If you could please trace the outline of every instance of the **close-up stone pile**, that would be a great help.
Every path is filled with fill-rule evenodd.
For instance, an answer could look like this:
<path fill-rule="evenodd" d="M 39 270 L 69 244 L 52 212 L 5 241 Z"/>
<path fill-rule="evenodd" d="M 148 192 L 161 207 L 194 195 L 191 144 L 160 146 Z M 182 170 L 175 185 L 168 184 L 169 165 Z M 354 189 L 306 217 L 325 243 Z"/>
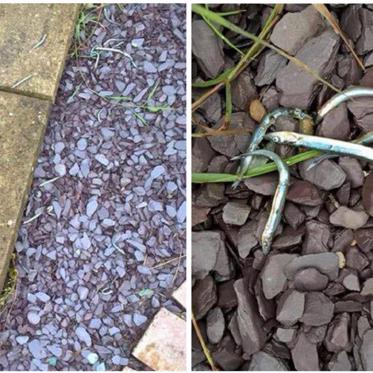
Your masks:
<path fill-rule="evenodd" d="M 0 3 L 0 371 L 87 371 L 373 371 L 373 4 L 261 4 L 177 2 L 158 3 L 43 4 Z"/>
<path fill-rule="evenodd" d="M 370 30 L 373 11 L 370 5 L 331 5 L 321 11 L 316 6 L 288 4 L 280 10 L 274 6 L 229 4 L 195 8 L 192 22 L 193 42 L 193 177 L 193 241 L 192 245 L 193 311 L 197 327 L 193 339 L 193 370 L 373 370 L 373 265 L 373 195 L 370 153 L 372 98 L 373 35 Z M 262 140 L 255 146 L 277 154 L 289 168 L 289 186 L 282 191 L 280 197 L 284 199 L 283 209 L 270 210 L 274 200 L 278 200 L 278 174 L 275 167 L 262 157 L 255 157 L 246 173 L 238 177 L 239 163 L 246 159 L 259 135 Z M 250 35 L 257 35 L 269 25 L 265 21 L 278 11 L 266 39 L 272 47 L 257 52 L 231 80 L 223 77 L 225 71 L 234 69 L 255 41 L 250 41 Z M 274 117 L 266 128 L 265 122 L 277 108 L 294 108 L 306 114 L 302 119 L 288 115 Z M 263 238 L 273 214 L 281 217 L 279 224 L 273 226 L 272 243 L 267 256 Z M 355 85 L 363 90 L 353 97 L 345 89 Z M 339 34 L 330 22 L 331 16 L 341 28 Z M 352 142 L 363 143 L 354 154 Z M 220 25 L 218 30 L 211 28 L 212 20 Z M 265 127 L 268 134 L 258 133 Z"/>

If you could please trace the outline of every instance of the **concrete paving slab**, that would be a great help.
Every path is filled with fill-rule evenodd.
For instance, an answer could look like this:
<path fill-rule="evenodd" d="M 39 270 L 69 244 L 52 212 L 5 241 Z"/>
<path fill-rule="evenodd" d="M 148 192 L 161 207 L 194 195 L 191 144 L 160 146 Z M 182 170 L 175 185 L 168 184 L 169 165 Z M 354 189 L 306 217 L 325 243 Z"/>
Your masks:
<path fill-rule="evenodd" d="M 151 368 L 156 371 L 186 371 L 186 322 L 166 309 L 162 308 L 156 315 L 138 344 L 133 351 L 133 355 L 139 360 Z"/>
<path fill-rule="evenodd" d="M 187 307 L 187 287 L 186 280 L 180 287 L 173 292 L 172 297 L 186 309 Z"/>
<path fill-rule="evenodd" d="M 0 215 L 0 290 L 2 289 L 7 273 L 9 263 L 14 246 L 25 203 L 28 195 L 28 191 L 32 181 L 32 177 L 47 123 L 50 103 L 44 100 L 4 92 L 0 92 Z"/>
<path fill-rule="evenodd" d="M 75 23 L 79 8 L 79 4 L 0 4 L 0 90 L 4 90 L 54 101 L 73 33 Z M 15 85 L 25 79 L 23 83 Z"/>

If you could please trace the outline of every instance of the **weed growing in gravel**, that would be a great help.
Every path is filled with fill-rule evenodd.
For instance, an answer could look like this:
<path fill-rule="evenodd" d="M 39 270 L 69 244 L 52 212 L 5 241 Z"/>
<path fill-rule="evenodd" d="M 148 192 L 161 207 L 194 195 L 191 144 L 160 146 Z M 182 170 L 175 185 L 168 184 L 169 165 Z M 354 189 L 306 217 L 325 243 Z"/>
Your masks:
<path fill-rule="evenodd" d="M 223 42 L 239 53 L 241 57 L 236 66 L 228 69 L 215 78 L 207 81 L 194 83 L 192 87 L 199 88 L 211 88 L 192 104 L 192 111 L 196 110 L 213 94 L 225 87 L 225 119 L 223 125 L 218 129 L 211 129 L 207 126 L 193 119 L 193 123 L 206 132 L 193 134 L 197 137 L 201 135 L 238 135 L 233 130 L 231 134 L 229 128 L 232 112 L 232 106 L 231 83 L 265 47 L 270 48 L 296 65 L 315 77 L 319 81 L 338 93 L 340 91 L 320 76 L 308 66 L 301 61 L 266 41 L 272 27 L 277 20 L 283 9 L 283 4 L 277 4 L 257 37 L 232 23 L 225 18 L 226 14 L 224 14 L 212 11 L 206 6 L 195 4 L 192 7 L 193 12 L 200 15 L 202 18 Z M 232 174 L 224 174 L 194 173 L 191 180 L 195 183 L 222 182 L 231 182 L 237 180 L 237 176 Z M 229 41 L 217 26 L 220 26 L 250 39 L 253 43 L 245 54 Z M 359 64 L 362 66 L 361 62 L 344 36 L 338 25 L 326 7 L 319 6 L 315 5 L 315 7 L 326 19 L 337 33 L 341 35 L 347 47 Z M 289 166 L 315 157 L 320 153 L 316 151 L 309 151 L 286 159 L 284 160 Z M 265 174 L 275 170 L 275 166 L 272 162 L 268 164 L 253 168 L 245 177 L 251 177 Z"/>
<path fill-rule="evenodd" d="M 9 266 L 7 278 L 4 285 L 3 289 L 0 293 L 0 311 L 1 311 L 15 291 L 17 281 L 18 273 L 15 267 L 15 254 L 13 254 L 13 255 L 10 266 Z"/>
<path fill-rule="evenodd" d="M 87 29 L 90 24 L 99 24 L 101 13 L 103 7 L 104 6 L 100 5 L 87 4 L 82 6 L 75 28 L 74 33 L 74 40 L 71 55 L 74 58 L 78 58 L 81 50 L 84 46 L 84 44 L 90 37 L 94 33 L 93 29 L 88 37 L 87 34 Z"/>
<path fill-rule="evenodd" d="M 270 48 L 280 55 L 284 57 L 313 76 L 322 83 L 334 91 L 341 92 L 330 83 L 324 79 L 315 71 L 298 59 L 290 55 L 281 49 L 264 40 L 277 17 L 281 13 L 283 6 L 282 4 L 276 6 L 267 20 L 266 23 L 260 35 L 256 36 L 244 30 L 238 26 L 232 23 L 220 15 L 198 4 L 193 4 L 192 8 L 193 12 L 200 15 L 203 19 L 207 19 L 211 23 L 224 27 L 229 30 L 239 34 L 253 41 L 254 43 L 252 47 L 241 59 L 235 67 L 225 78 L 221 87 L 214 87 L 209 93 L 207 97 L 203 96 L 192 105 L 192 109 L 195 110 L 213 93 L 219 90 L 225 85 L 226 89 L 226 111 L 225 120 L 222 129 L 229 128 L 232 112 L 231 83 L 243 69 L 247 67 L 249 61 L 253 59 L 253 54 L 256 56 L 265 47 Z M 266 35 L 262 35 L 264 30 Z"/>
<path fill-rule="evenodd" d="M 226 107 L 225 120 L 222 129 L 229 128 L 232 112 L 231 83 L 249 64 L 264 48 L 263 40 L 268 36 L 269 32 L 283 10 L 283 4 L 277 4 L 267 19 L 263 28 L 258 37 L 254 37 L 255 39 L 253 45 L 248 49 L 246 53 L 242 55 L 240 60 L 235 67 L 228 69 L 216 78 L 207 82 L 203 82 L 205 86 L 201 85 L 198 87 L 203 88 L 213 86 L 211 89 L 192 104 L 192 111 L 194 111 L 214 93 L 225 87 L 226 95 Z M 202 9 L 202 13 L 199 13 L 204 20 L 209 22 L 208 25 L 214 24 L 227 27 L 224 23 L 225 23 L 224 15 L 212 12 L 207 8 L 197 5 L 196 9 L 193 5 L 193 11 L 197 13 Z M 214 19 L 214 16 L 218 17 L 219 21 L 223 21 L 221 23 Z M 208 11 L 207 15 L 204 11 Z M 218 36 L 222 35 L 220 32 Z M 216 28 L 212 30 L 215 31 Z"/>
<path fill-rule="evenodd" d="M 95 94 L 107 101 L 112 103 L 114 100 L 114 104 L 130 110 L 133 116 L 140 121 L 143 125 L 149 125 L 143 115 L 143 112 L 157 113 L 171 109 L 167 104 L 156 104 L 153 99 L 159 85 L 159 79 L 154 85 L 145 101 L 138 103 L 134 103 L 132 98 L 128 96 L 105 96 L 90 89 L 90 91 Z M 140 110 L 141 112 L 135 111 Z"/>

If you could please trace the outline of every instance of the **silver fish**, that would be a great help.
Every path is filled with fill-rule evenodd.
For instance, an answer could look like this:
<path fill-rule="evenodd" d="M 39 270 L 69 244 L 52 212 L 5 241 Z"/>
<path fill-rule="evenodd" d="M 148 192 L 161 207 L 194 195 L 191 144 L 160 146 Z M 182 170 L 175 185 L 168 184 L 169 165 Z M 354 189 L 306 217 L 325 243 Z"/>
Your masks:
<path fill-rule="evenodd" d="M 339 154 L 332 154 L 328 153 L 320 156 L 312 160 L 308 166 L 306 170 L 310 170 L 320 163 L 324 160 L 327 159 L 331 159 L 339 156 Z M 354 140 L 352 140 L 352 143 L 360 144 L 365 145 L 371 144 L 373 141 L 373 131 L 372 131 Z"/>
<path fill-rule="evenodd" d="M 286 144 L 298 147 L 304 147 L 338 154 L 347 155 L 365 160 L 371 162 L 373 161 L 373 149 L 369 147 L 355 143 L 342 141 L 323 137 L 306 135 L 288 131 L 284 131 L 280 132 L 273 132 L 265 136 L 265 139 L 278 144 Z"/>
<path fill-rule="evenodd" d="M 332 110 L 336 107 L 342 103 L 351 99 L 351 98 L 362 97 L 366 96 L 371 97 L 373 96 L 373 88 L 365 87 L 352 86 L 341 92 L 335 95 L 330 99 L 318 110 L 317 117 L 317 122 L 320 122 L 323 117 Z"/>
<path fill-rule="evenodd" d="M 266 114 L 252 135 L 250 144 L 247 150 L 247 154 L 257 149 L 257 148 L 262 141 L 268 129 L 275 123 L 278 118 L 283 116 L 290 117 L 300 120 L 310 117 L 309 115 L 300 109 L 296 108 L 277 108 L 271 112 Z M 239 166 L 237 170 L 237 175 L 239 176 L 239 180 L 234 183 L 233 185 L 234 189 L 242 179 L 242 178 L 250 167 L 253 157 L 249 155 L 245 157 L 241 157 L 241 161 Z"/>
<path fill-rule="evenodd" d="M 256 150 L 255 151 L 243 154 L 242 157 L 255 156 L 263 156 L 268 158 L 272 160 L 276 165 L 279 172 L 279 180 L 274 196 L 272 204 L 270 213 L 263 232 L 261 239 L 261 243 L 262 249 L 264 254 L 268 254 L 271 247 L 272 241 L 276 230 L 280 222 L 283 209 L 285 204 L 286 196 L 290 178 L 288 166 L 282 160 L 278 155 L 273 152 L 266 150 Z"/>

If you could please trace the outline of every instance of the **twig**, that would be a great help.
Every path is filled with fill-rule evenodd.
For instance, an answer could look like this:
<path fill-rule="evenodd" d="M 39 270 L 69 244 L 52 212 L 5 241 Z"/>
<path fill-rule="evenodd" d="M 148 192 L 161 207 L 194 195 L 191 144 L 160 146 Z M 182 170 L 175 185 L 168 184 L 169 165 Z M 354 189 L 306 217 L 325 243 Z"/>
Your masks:
<path fill-rule="evenodd" d="M 112 241 L 112 246 L 119 252 L 123 255 L 125 255 L 125 252 L 120 248 L 116 245 L 116 242 Z"/>
<path fill-rule="evenodd" d="M 115 48 L 101 47 L 95 47 L 92 49 L 101 51 L 105 51 L 122 54 L 124 56 L 129 59 L 134 67 L 137 68 L 137 66 L 134 61 L 132 57 L 127 53 Z"/>
<path fill-rule="evenodd" d="M 104 47 L 105 46 L 109 44 L 113 41 L 120 41 L 120 43 L 116 44 L 116 47 L 121 45 L 125 42 L 124 41 L 123 39 L 116 38 L 112 38 L 110 39 L 109 39 L 104 42 L 103 43 Z"/>
<path fill-rule="evenodd" d="M 28 224 L 35 220 L 45 212 L 45 208 L 42 208 L 41 210 L 32 217 L 27 220 L 23 222 L 23 226 L 24 225 Z M 46 210 L 47 212 L 51 212 L 53 208 L 52 206 L 48 206 Z"/>
<path fill-rule="evenodd" d="M 182 251 L 180 251 L 179 258 L 176 270 L 173 277 L 172 284 L 173 285 L 179 272 L 180 265 L 181 263 L 182 255 Z"/>
<path fill-rule="evenodd" d="M 158 264 L 155 266 L 151 267 L 151 269 L 156 269 L 164 266 L 176 260 L 180 259 L 180 260 L 186 256 L 185 253 L 184 255 L 174 258 L 173 258 L 162 263 Z"/>
<path fill-rule="evenodd" d="M 51 183 L 52 183 L 57 180 L 61 178 L 61 176 L 57 176 L 57 177 L 47 180 L 40 184 L 39 187 L 43 187 L 48 184 Z"/>
<path fill-rule="evenodd" d="M 217 15 L 213 12 L 209 10 L 198 4 L 192 4 L 192 11 L 202 16 L 206 16 L 211 20 L 228 29 L 252 40 L 256 43 L 263 45 L 261 46 L 267 47 L 276 52 L 280 55 L 284 57 L 297 66 L 303 69 L 311 75 L 334 91 L 339 93 L 342 91 L 335 87 L 330 83 L 323 78 L 313 69 L 308 66 L 297 58 L 292 56 L 287 53 L 282 49 L 246 31 L 227 20 Z"/>
<path fill-rule="evenodd" d="M 108 9 L 106 8 L 105 7 L 103 11 L 104 13 L 105 19 L 110 23 L 115 25 L 119 25 L 120 24 L 115 21 L 111 20 L 108 14 L 107 15 L 108 11 L 107 13 Z"/>
<path fill-rule="evenodd" d="M 68 99 L 67 103 L 73 102 L 72 101 L 73 99 L 78 92 L 82 84 L 81 82 L 75 89 L 71 96 Z"/>
<path fill-rule="evenodd" d="M 197 321 L 194 316 L 194 314 L 192 311 L 192 323 L 198 339 L 202 348 L 204 354 L 213 372 L 214 371 L 218 371 L 218 370 L 215 365 L 210 352 L 205 342 L 202 334 Z"/>
<path fill-rule="evenodd" d="M 103 123 L 102 122 L 101 114 L 104 109 L 105 108 L 101 108 L 97 114 L 97 119 L 99 123 Z"/>
<path fill-rule="evenodd" d="M 47 38 L 47 34 L 44 34 L 40 40 L 31 48 L 33 49 L 31 50 L 36 49 L 42 46 L 46 40 Z"/>
<path fill-rule="evenodd" d="M 361 60 L 356 53 L 353 48 L 351 44 L 340 27 L 338 22 L 328 9 L 325 4 L 313 4 L 313 6 L 321 15 L 325 17 L 328 22 L 329 22 L 335 32 L 340 35 L 347 48 L 351 53 L 356 61 L 363 71 L 365 71 L 365 67 Z"/>
<path fill-rule="evenodd" d="M 194 102 L 192 104 L 192 112 L 198 109 L 210 96 L 219 91 L 224 87 L 227 80 L 231 81 L 239 75 L 247 66 L 250 61 L 256 56 L 257 56 L 264 47 L 257 42 L 255 42 L 241 58 L 238 64 L 233 69 L 229 69 L 227 75 L 223 80 L 213 87 L 207 92 L 201 96 Z M 271 14 L 268 18 L 266 26 L 263 28 L 258 37 L 260 39 L 264 39 L 268 34 L 268 33 L 277 20 L 278 16 L 281 12 L 283 8 L 283 5 L 278 6 L 276 5 Z M 225 72 L 220 75 L 227 74 Z"/>
<path fill-rule="evenodd" d="M 243 129 L 245 128 L 237 129 L 230 129 L 222 131 L 220 130 L 216 130 L 206 126 L 203 124 L 193 121 L 194 124 L 206 131 L 207 132 L 201 133 L 203 132 L 196 132 L 192 134 L 192 137 L 198 138 L 202 137 L 217 136 L 229 136 L 246 135 L 252 133 L 252 129 Z"/>
<path fill-rule="evenodd" d="M 32 78 L 34 74 L 31 74 L 26 77 L 18 81 L 11 86 L 11 88 L 15 88 L 24 83 Z"/>

